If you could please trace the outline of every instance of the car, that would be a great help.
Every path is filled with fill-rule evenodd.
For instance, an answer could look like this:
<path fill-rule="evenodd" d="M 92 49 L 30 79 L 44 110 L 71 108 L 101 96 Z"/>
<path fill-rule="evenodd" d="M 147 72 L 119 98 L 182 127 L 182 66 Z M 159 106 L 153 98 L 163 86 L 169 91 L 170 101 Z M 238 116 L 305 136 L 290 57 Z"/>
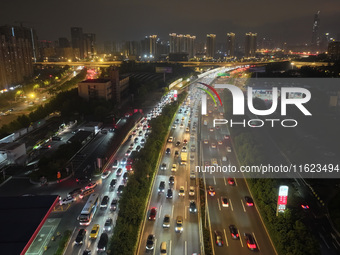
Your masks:
<path fill-rule="evenodd" d="M 188 142 L 187 139 L 184 139 L 183 142 L 184 145 L 187 145 Z"/>
<path fill-rule="evenodd" d="M 245 199 L 247 206 L 253 206 L 254 204 L 253 199 L 251 197 L 247 196 L 245 196 Z"/>
<path fill-rule="evenodd" d="M 110 206 L 110 210 L 112 211 L 116 211 L 118 203 L 118 200 L 117 199 L 113 199 Z"/>
<path fill-rule="evenodd" d="M 230 138 L 230 136 L 228 135 L 224 135 L 224 139 L 227 140 L 231 139 Z"/>
<path fill-rule="evenodd" d="M 77 235 L 74 243 L 80 245 L 78 244 L 82 244 L 86 235 L 86 229 L 80 229 Z"/>
<path fill-rule="evenodd" d="M 169 178 L 169 184 L 172 185 L 173 185 L 175 181 L 175 177 L 171 175 Z"/>
<path fill-rule="evenodd" d="M 220 231 L 216 230 L 214 231 L 215 241 L 216 245 L 221 247 L 222 245 L 223 247 L 222 233 Z"/>
<path fill-rule="evenodd" d="M 231 152 L 231 147 L 229 146 L 227 146 L 227 152 L 231 153 L 229 152 Z"/>
<path fill-rule="evenodd" d="M 150 211 L 148 219 L 151 221 L 155 221 L 156 219 L 157 209 L 158 208 L 154 207 L 150 209 Z"/>
<path fill-rule="evenodd" d="M 185 131 L 187 132 L 190 132 L 190 128 L 188 127 L 187 126 Z"/>
<path fill-rule="evenodd" d="M 134 141 L 135 144 L 138 143 L 139 139 L 137 138 L 135 138 Z"/>
<path fill-rule="evenodd" d="M 247 247 L 251 250 L 257 250 L 257 246 L 254 238 L 250 233 L 244 233 L 244 238 L 247 244 Z"/>
<path fill-rule="evenodd" d="M 195 194 L 195 187 L 194 186 L 190 186 L 189 189 L 189 196 L 194 196 Z"/>
<path fill-rule="evenodd" d="M 103 227 L 104 231 L 110 231 L 112 230 L 112 226 L 113 222 L 112 218 L 107 218 L 107 219 L 104 224 L 104 229 Z"/>
<path fill-rule="evenodd" d="M 174 157 L 179 157 L 179 153 L 177 149 L 174 154 Z"/>
<path fill-rule="evenodd" d="M 100 205 L 101 208 L 107 208 L 109 201 L 109 196 L 105 195 L 107 196 L 104 196 Z"/>
<path fill-rule="evenodd" d="M 139 152 L 141 148 L 141 146 L 139 145 L 136 147 L 136 151 Z"/>
<path fill-rule="evenodd" d="M 190 179 L 195 179 L 196 177 L 195 171 L 191 171 L 190 174 Z"/>
<path fill-rule="evenodd" d="M 81 188 L 77 188 L 73 190 L 67 194 L 67 197 L 72 197 L 76 198 L 80 193 L 81 195 L 82 189 Z"/>
<path fill-rule="evenodd" d="M 142 136 L 143 135 L 143 131 L 139 131 L 139 136 Z"/>
<path fill-rule="evenodd" d="M 184 124 L 182 122 L 180 125 L 180 128 L 184 128 Z"/>
<path fill-rule="evenodd" d="M 167 198 L 172 199 L 173 195 L 173 192 L 171 188 L 170 187 L 167 191 L 166 199 Z"/>
<path fill-rule="evenodd" d="M 182 216 L 177 216 L 176 221 L 175 231 L 181 233 L 183 232 L 183 220 Z"/>
<path fill-rule="evenodd" d="M 309 209 L 309 205 L 305 203 L 303 203 L 302 205 L 301 203 L 301 208 L 305 209 L 303 210 L 308 210 Z"/>
<path fill-rule="evenodd" d="M 215 192 L 214 188 L 211 186 L 209 186 L 208 189 L 208 194 L 211 196 L 215 196 L 216 193 Z"/>
<path fill-rule="evenodd" d="M 204 139 L 204 144 L 208 144 L 208 140 L 206 139 Z"/>
<path fill-rule="evenodd" d="M 143 144 L 145 143 L 145 139 L 143 139 L 145 138 L 141 139 L 140 143 Z"/>
<path fill-rule="evenodd" d="M 169 148 L 166 149 L 166 154 L 170 154 L 171 153 L 171 149 Z"/>
<path fill-rule="evenodd" d="M 117 168 L 119 164 L 118 160 L 114 160 L 114 162 L 112 166 L 112 168 Z"/>
<path fill-rule="evenodd" d="M 195 152 L 196 148 L 194 144 L 193 143 L 190 147 L 191 151 L 194 152 Z"/>
<path fill-rule="evenodd" d="M 197 208 L 196 203 L 194 200 L 191 200 L 189 206 L 189 210 L 192 214 L 193 213 L 197 212 Z"/>
<path fill-rule="evenodd" d="M 130 141 L 132 139 L 133 135 L 129 135 L 128 139 L 126 140 Z"/>
<path fill-rule="evenodd" d="M 65 199 L 59 200 L 59 204 L 62 205 L 68 204 L 73 202 L 76 201 L 76 197 L 69 196 L 71 197 L 66 197 Z"/>
<path fill-rule="evenodd" d="M 229 203 L 227 198 L 225 197 L 221 197 L 221 202 L 223 207 L 229 207 Z"/>
<path fill-rule="evenodd" d="M 235 239 L 239 239 L 239 234 L 237 229 L 235 225 L 230 225 L 229 228 L 230 233 L 232 238 Z"/>
<path fill-rule="evenodd" d="M 111 173 L 111 171 L 109 170 L 105 171 L 104 170 L 101 176 L 102 179 L 106 179 Z"/>
<path fill-rule="evenodd" d="M 179 119 L 176 119 L 174 123 L 177 124 L 179 123 Z"/>
<path fill-rule="evenodd" d="M 122 174 L 123 169 L 122 168 L 118 168 L 120 169 L 117 169 L 116 174 L 117 177 L 120 177 Z"/>
<path fill-rule="evenodd" d="M 219 113 L 221 117 L 222 116 L 225 114 L 222 112 Z"/>
<path fill-rule="evenodd" d="M 215 143 L 211 143 L 211 148 L 216 149 L 216 144 Z"/>
<path fill-rule="evenodd" d="M 234 178 L 230 177 L 229 179 L 228 177 L 228 184 L 232 186 L 236 185 L 235 184 L 235 182 Z"/>
<path fill-rule="evenodd" d="M 176 147 L 180 146 L 181 142 L 179 141 L 177 141 L 175 145 Z"/>
<path fill-rule="evenodd" d="M 223 145 L 223 141 L 219 140 L 218 141 L 218 145 Z"/>
<path fill-rule="evenodd" d="M 178 165 L 174 164 L 173 163 L 171 171 L 174 172 L 178 171 L 177 170 L 177 166 Z"/>
<path fill-rule="evenodd" d="M 109 188 L 113 190 L 114 189 L 117 182 L 117 178 L 116 180 L 115 178 L 111 180 L 110 185 L 109 187 L 111 187 Z"/>
<path fill-rule="evenodd" d="M 129 148 L 131 151 L 134 147 L 134 143 L 131 143 L 129 147 Z"/>
<path fill-rule="evenodd" d="M 158 191 L 159 193 L 163 193 L 165 189 L 165 182 L 163 181 L 161 181 L 159 185 Z"/>
<path fill-rule="evenodd" d="M 173 142 L 173 137 L 171 135 L 168 139 L 168 142 L 171 143 Z"/>
<path fill-rule="evenodd" d="M 155 236 L 151 234 L 149 235 L 148 236 L 146 243 L 146 250 L 153 250 L 154 248 Z"/>
<path fill-rule="evenodd" d="M 185 195 L 185 193 L 184 186 L 180 186 L 179 191 L 179 196 L 180 196 L 184 197 Z"/>
<path fill-rule="evenodd" d="M 125 186 L 123 185 L 119 185 L 117 190 L 117 194 L 122 194 Z"/>
<path fill-rule="evenodd" d="M 184 145 L 181 151 L 183 152 L 187 152 L 187 149 Z"/>
<path fill-rule="evenodd" d="M 61 141 L 62 139 L 62 137 L 58 136 L 53 136 L 52 139 L 52 141 Z"/>
<path fill-rule="evenodd" d="M 195 157 L 194 154 L 190 154 L 190 161 L 194 161 Z"/>
<path fill-rule="evenodd" d="M 163 162 L 161 165 L 161 170 L 166 170 L 167 168 L 167 164 Z"/>
<path fill-rule="evenodd" d="M 212 132 L 215 130 L 212 128 L 210 128 L 209 131 Z"/>
<path fill-rule="evenodd" d="M 127 161 L 127 158 L 124 157 L 121 162 L 122 165 L 125 165 Z"/>
<path fill-rule="evenodd" d="M 86 190 L 90 189 L 94 189 L 97 185 L 97 183 L 95 182 L 91 183 L 90 182 L 87 186 L 86 185 L 84 189 Z"/>
<path fill-rule="evenodd" d="M 125 154 L 126 157 L 127 155 L 127 157 L 131 154 L 131 150 L 127 150 Z"/>
<path fill-rule="evenodd" d="M 89 238 L 96 239 L 98 235 L 100 227 L 99 224 L 95 224 L 92 228 L 91 232 L 90 233 Z"/>
<path fill-rule="evenodd" d="M 126 181 L 128 180 L 129 174 L 128 172 L 125 172 L 123 176 L 123 180 Z"/>
<path fill-rule="evenodd" d="M 171 127 L 174 129 L 178 128 L 177 127 L 175 124 Z"/>
<path fill-rule="evenodd" d="M 227 161 L 227 157 L 225 156 L 223 156 L 222 159 L 223 162 L 226 162 Z"/>
<path fill-rule="evenodd" d="M 108 243 L 108 237 L 107 233 L 102 233 L 100 237 L 100 239 L 97 246 L 97 251 L 101 252 L 106 250 L 106 247 Z"/>
<path fill-rule="evenodd" d="M 162 224 L 163 228 L 170 228 L 170 215 L 166 214 L 163 219 L 163 226 Z"/>

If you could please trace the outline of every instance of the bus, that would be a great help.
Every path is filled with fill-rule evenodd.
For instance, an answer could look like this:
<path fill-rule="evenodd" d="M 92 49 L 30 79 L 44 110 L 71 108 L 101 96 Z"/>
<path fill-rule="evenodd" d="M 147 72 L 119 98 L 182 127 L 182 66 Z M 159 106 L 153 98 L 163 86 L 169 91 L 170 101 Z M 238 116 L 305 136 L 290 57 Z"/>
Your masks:
<path fill-rule="evenodd" d="M 90 224 L 93 217 L 99 205 L 99 194 L 92 193 L 90 196 L 81 212 L 81 213 L 78 217 L 78 219 L 80 223 L 80 225 L 86 225 L 86 226 Z"/>

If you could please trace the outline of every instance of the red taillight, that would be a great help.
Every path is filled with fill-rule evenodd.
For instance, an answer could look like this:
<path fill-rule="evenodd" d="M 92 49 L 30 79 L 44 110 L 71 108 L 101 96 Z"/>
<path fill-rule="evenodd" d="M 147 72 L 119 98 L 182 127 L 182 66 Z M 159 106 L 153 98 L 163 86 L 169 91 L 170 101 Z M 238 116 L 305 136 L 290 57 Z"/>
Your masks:
<path fill-rule="evenodd" d="M 251 249 L 256 249 L 256 244 L 249 244 L 248 242 L 248 247 Z"/>

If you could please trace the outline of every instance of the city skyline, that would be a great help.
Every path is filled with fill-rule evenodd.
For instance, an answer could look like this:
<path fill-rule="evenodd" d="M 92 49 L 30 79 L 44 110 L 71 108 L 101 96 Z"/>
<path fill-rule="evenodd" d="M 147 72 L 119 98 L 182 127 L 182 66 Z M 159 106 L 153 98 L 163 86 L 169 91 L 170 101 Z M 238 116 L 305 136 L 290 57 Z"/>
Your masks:
<path fill-rule="evenodd" d="M 0 18 L 0 24 L 18 25 L 21 21 L 25 26 L 35 28 L 40 40 L 56 40 L 60 37 L 66 37 L 71 39 L 69 27 L 81 27 L 89 33 L 95 33 L 99 43 L 109 40 L 139 40 L 145 36 L 154 34 L 163 40 L 168 40 L 169 33 L 188 34 L 196 35 L 198 41 L 205 41 L 206 34 L 216 34 L 217 42 L 226 41 L 226 34 L 232 30 L 236 35 L 254 31 L 261 37 L 269 37 L 276 41 L 292 43 L 310 43 L 312 38 L 312 29 L 315 12 L 320 11 L 320 33 L 329 33 L 335 37 L 339 34 L 340 20 L 340 3 L 329 0 L 322 3 L 315 1 L 303 1 L 299 2 L 287 1 L 281 6 L 264 0 L 255 4 L 247 0 L 242 3 L 220 3 L 214 0 L 208 4 L 201 1 L 192 1 L 164 3 L 162 6 L 153 4 L 155 1 L 136 2 L 132 0 L 123 2 L 119 1 L 112 3 L 101 3 L 94 6 L 90 1 L 75 2 L 69 3 L 63 0 L 57 4 L 38 1 L 33 5 L 19 0 L 2 4 L 3 13 Z M 23 7 L 14 14 L 10 11 L 19 5 Z M 190 9 L 195 10 L 194 14 L 190 14 Z M 63 8 L 68 4 L 69 8 Z M 143 22 L 138 21 L 143 18 Z"/>

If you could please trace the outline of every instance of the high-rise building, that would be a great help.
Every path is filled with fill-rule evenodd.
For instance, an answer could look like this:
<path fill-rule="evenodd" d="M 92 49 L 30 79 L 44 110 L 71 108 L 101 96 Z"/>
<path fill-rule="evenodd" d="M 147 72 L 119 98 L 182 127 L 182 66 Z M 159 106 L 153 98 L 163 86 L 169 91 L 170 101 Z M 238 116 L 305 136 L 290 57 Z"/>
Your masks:
<path fill-rule="evenodd" d="M 226 56 L 229 58 L 231 58 L 235 56 L 235 33 L 229 32 L 231 33 L 227 33 L 227 37 L 226 50 Z"/>
<path fill-rule="evenodd" d="M 76 57 L 82 59 L 84 58 L 84 46 L 83 33 L 83 29 L 80 27 L 71 27 L 71 35 L 72 47 L 74 50 Z"/>
<path fill-rule="evenodd" d="M 245 38 L 245 47 L 244 45 L 245 52 L 244 57 L 247 58 L 255 57 L 255 55 L 257 47 L 257 33 L 248 32 L 250 33 L 246 33 Z"/>
<path fill-rule="evenodd" d="M 189 34 L 188 34 L 184 36 L 184 47 L 183 52 L 187 52 L 188 54 L 189 59 L 194 57 L 194 47 L 196 36 L 192 36 Z"/>
<path fill-rule="evenodd" d="M 169 43 L 170 49 L 170 53 L 175 53 L 177 50 L 177 35 L 176 33 L 173 33 L 169 34 L 170 38 Z"/>
<path fill-rule="evenodd" d="M 214 58 L 215 56 L 215 51 L 216 39 L 216 35 L 214 34 L 207 34 L 206 47 L 206 54 L 208 58 Z"/>
<path fill-rule="evenodd" d="M 329 59 L 336 60 L 340 60 L 340 41 L 333 41 L 328 44 L 328 56 L 331 58 Z"/>
<path fill-rule="evenodd" d="M 320 29 L 320 21 L 319 14 L 320 16 L 320 11 L 319 11 L 314 15 L 314 19 L 312 31 L 312 36 L 311 45 L 314 46 L 319 46 L 320 42 L 319 27 Z"/>
<path fill-rule="evenodd" d="M 93 58 L 94 55 L 96 55 L 96 38 L 95 34 L 91 33 L 85 33 L 83 34 L 84 48 L 84 57 L 87 58 Z"/>
<path fill-rule="evenodd" d="M 25 77 L 30 77 L 33 73 L 33 66 L 32 62 L 36 59 L 37 54 L 36 41 L 36 36 L 34 30 L 30 28 L 20 27 L 5 26 L 1 26 L 0 29 L 0 88 L 7 88 L 11 85 L 17 84 L 23 81 Z"/>
<path fill-rule="evenodd" d="M 151 35 L 149 36 L 150 50 L 150 56 L 154 58 L 156 57 L 158 53 L 157 52 L 156 41 L 157 43 L 157 35 Z"/>

